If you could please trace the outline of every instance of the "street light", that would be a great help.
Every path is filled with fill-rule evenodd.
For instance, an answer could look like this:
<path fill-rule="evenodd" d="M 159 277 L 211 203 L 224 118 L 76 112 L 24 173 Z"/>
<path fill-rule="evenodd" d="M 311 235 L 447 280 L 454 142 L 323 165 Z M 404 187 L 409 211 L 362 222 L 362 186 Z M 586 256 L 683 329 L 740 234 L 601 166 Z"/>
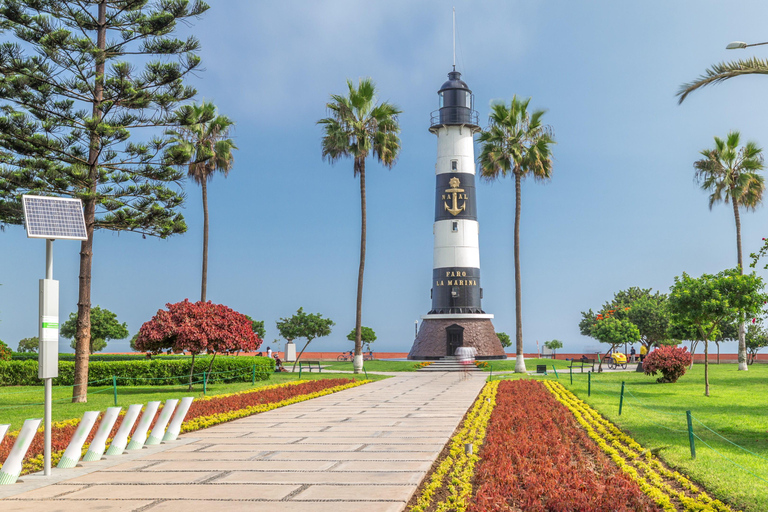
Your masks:
<path fill-rule="evenodd" d="M 749 44 L 746 43 L 741 41 L 736 41 L 729 43 L 726 47 L 726 49 L 732 50 L 733 49 L 742 49 L 753 46 L 765 45 L 768 44 L 768 42 Z"/>

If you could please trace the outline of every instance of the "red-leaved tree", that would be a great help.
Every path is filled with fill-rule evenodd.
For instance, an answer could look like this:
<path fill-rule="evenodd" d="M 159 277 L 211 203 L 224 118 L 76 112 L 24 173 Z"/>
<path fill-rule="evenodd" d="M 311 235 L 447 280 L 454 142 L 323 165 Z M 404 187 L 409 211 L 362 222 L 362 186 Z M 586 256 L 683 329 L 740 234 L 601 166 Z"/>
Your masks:
<path fill-rule="evenodd" d="M 210 372 L 216 353 L 227 353 L 241 351 L 256 351 L 263 341 L 253 332 L 251 322 L 246 316 L 223 305 L 197 301 L 193 303 L 186 299 L 180 303 L 166 304 L 168 310 L 158 310 L 157 314 L 140 328 L 135 344 L 138 350 L 156 354 L 169 349 L 176 353 L 188 351 L 192 354 L 189 382 L 191 388 L 193 379 L 195 355 L 204 353 L 213 354 L 208 368 Z"/>

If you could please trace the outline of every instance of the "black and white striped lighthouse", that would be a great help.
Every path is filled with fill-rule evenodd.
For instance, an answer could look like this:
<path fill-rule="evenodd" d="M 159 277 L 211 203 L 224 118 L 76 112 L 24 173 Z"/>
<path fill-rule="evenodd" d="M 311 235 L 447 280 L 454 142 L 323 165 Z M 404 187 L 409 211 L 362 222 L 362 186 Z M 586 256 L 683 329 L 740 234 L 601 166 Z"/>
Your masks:
<path fill-rule="evenodd" d="M 477 113 L 474 109 L 472 92 L 454 68 L 438 92 L 440 109 L 432 113 L 429 131 L 437 136 L 436 188 L 435 193 L 434 245 L 431 295 L 432 307 L 428 314 L 422 317 L 422 323 L 409 355 L 409 359 L 435 359 L 453 355 L 458 346 L 474 346 L 477 350 L 477 357 L 481 359 L 506 358 L 491 322 L 493 316 L 484 312 L 481 305 L 482 291 L 480 280 L 479 227 L 477 215 L 475 177 L 474 134 L 480 131 Z"/>

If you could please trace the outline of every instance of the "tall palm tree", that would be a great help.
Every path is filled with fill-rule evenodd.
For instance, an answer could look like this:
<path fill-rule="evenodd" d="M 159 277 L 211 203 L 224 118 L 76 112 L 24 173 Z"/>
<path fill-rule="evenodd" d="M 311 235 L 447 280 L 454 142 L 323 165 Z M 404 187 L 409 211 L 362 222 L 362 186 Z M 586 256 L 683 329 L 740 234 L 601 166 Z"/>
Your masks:
<path fill-rule="evenodd" d="M 748 59 L 725 63 L 719 63 L 706 70 L 704 74 L 694 81 L 682 85 L 677 94 L 680 104 L 694 91 L 702 87 L 718 83 L 738 76 L 754 74 L 768 74 L 768 60 L 753 57 Z"/>
<path fill-rule="evenodd" d="M 701 188 L 711 192 L 709 199 L 709 208 L 720 202 L 731 203 L 733 210 L 736 227 L 737 258 L 739 270 L 743 273 L 740 208 L 753 211 L 762 201 L 765 188 L 764 177 L 758 173 L 763 167 L 762 149 L 750 140 L 744 147 L 739 147 L 740 135 L 739 131 L 730 131 L 725 140 L 715 137 L 715 148 L 702 150 L 701 154 L 704 158 L 694 163 L 696 181 L 700 184 Z M 739 370 L 748 370 L 744 323 L 739 324 L 739 345 L 738 352 Z"/>
<path fill-rule="evenodd" d="M 398 155 L 400 148 L 398 116 L 401 112 L 395 105 L 385 102 L 376 104 L 376 87 L 370 78 L 359 79 L 357 87 L 347 79 L 348 96 L 331 95 L 331 101 L 326 104 L 330 117 L 318 121 L 323 127 L 322 156 L 332 164 L 344 157 L 353 158 L 353 172 L 355 177 L 360 177 L 361 210 L 362 214 L 360 256 L 357 291 L 356 311 L 354 372 L 359 374 L 362 369 L 361 315 L 363 282 L 366 248 L 366 221 L 367 217 L 365 179 L 366 159 L 371 152 L 386 168 L 392 168 Z"/>
<path fill-rule="evenodd" d="M 519 235 L 521 211 L 521 182 L 526 176 L 531 176 L 536 180 L 547 180 L 551 178 L 552 163 L 550 146 L 555 143 L 549 127 L 541 123 L 544 110 L 528 111 L 530 99 L 522 100 L 514 96 L 509 106 L 502 103 L 494 104 L 489 118 L 490 126 L 479 135 L 479 142 L 483 145 L 480 157 L 481 176 L 488 180 L 493 180 L 513 174 L 515 182 L 514 262 L 515 266 L 516 330 L 516 359 L 515 372 L 526 372 L 523 354 L 521 280 L 519 249 L 520 242 Z"/>
<path fill-rule="evenodd" d="M 218 114 L 214 103 L 205 101 L 201 104 L 188 105 L 179 109 L 176 114 L 181 124 L 180 128 L 166 131 L 172 138 L 172 143 L 167 152 L 170 162 L 181 167 L 187 167 L 188 176 L 201 186 L 204 218 L 202 275 L 201 290 L 201 301 L 206 302 L 208 258 L 209 216 L 207 197 L 207 184 L 218 171 L 226 177 L 234 162 L 233 150 L 238 149 L 232 139 L 228 138 L 230 129 L 235 124 L 228 117 Z"/>

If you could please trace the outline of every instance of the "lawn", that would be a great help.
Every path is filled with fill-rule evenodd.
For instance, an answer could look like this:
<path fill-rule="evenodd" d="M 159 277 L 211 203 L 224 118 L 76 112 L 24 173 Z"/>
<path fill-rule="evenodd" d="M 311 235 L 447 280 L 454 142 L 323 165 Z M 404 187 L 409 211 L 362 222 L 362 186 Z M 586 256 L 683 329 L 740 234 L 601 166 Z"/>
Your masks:
<path fill-rule="evenodd" d="M 9 386 L 0 388 L 0 424 L 11 424 L 11 431 L 20 428 L 26 418 L 43 418 L 43 386 Z M 80 418 L 85 411 L 92 410 L 102 411 L 115 405 L 113 387 L 89 387 L 89 402 L 82 404 L 71 403 L 72 387 L 53 387 L 52 421 Z M 202 385 L 196 385 L 190 393 L 186 384 L 172 386 L 117 386 L 118 398 L 117 405 L 126 408 L 131 404 L 187 396 L 203 397 Z M 299 380 L 297 373 L 275 373 L 268 381 L 257 381 L 254 385 L 248 382 L 209 384 L 206 391 L 208 396 L 236 392 L 289 381 Z M 301 380 L 332 378 L 345 378 L 364 379 L 365 375 L 306 372 L 302 372 Z M 370 380 L 379 380 L 387 377 L 378 375 L 369 375 Z"/>
<path fill-rule="evenodd" d="M 551 371 L 553 364 L 558 370 L 563 369 L 567 369 L 571 362 L 559 359 L 547 359 L 525 359 L 525 364 L 528 371 L 536 371 L 536 365 L 546 365 L 549 371 Z M 516 361 L 514 357 L 510 357 L 505 360 L 488 360 L 489 368 L 484 369 L 487 371 L 499 372 L 514 371 Z"/>
<path fill-rule="evenodd" d="M 574 373 L 571 385 L 569 374 L 561 372 L 558 381 L 672 466 L 702 484 L 718 498 L 746 511 L 768 511 L 768 393 L 768 365 L 752 365 L 748 372 L 738 372 L 736 364 L 710 365 L 710 397 L 704 397 L 704 367 L 698 364 L 675 384 L 657 384 L 654 377 L 630 371 L 613 373 L 592 374 L 592 396 L 588 396 L 588 374 Z M 691 458 L 686 416 L 686 410 L 692 411 L 694 432 L 705 442 L 696 439 L 696 459 Z M 618 414 L 622 380 L 626 383 L 622 415 Z M 749 452 L 723 440 L 705 427 L 715 431 Z M 543 378 L 555 379 L 554 373 Z"/>
<path fill-rule="evenodd" d="M 406 372 L 411 371 L 416 371 L 416 362 L 412 361 L 397 361 L 373 360 L 364 362 L 364 367 L 366 371 Z M 323 371 L 328 371 L 332 370 L 341 371 L 353 371 L 353 364 L 351 361 L 347 362 L 340 362 L 324 361 L 320 363 L 323 365 Z"/>

